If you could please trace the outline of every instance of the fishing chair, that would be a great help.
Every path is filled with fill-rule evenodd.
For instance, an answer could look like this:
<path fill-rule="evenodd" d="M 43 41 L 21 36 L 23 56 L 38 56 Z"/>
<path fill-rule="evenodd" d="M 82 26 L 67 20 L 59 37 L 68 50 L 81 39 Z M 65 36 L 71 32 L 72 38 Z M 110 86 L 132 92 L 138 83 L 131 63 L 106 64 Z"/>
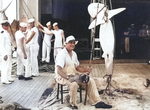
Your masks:
<path fill-rule="evenodd" d="M 63 90 L 63 86 L 65 86 L 58 83 L 57 94 L 57 99 L 59 99 L 59 91 L 61 93 L 61 104 L 63 104 L 63 93 L 69 93 L 69 91 L 67 90 Z M 83 84 L 79 85 L 78 93 L 79 91 L 80 94 L 80 104 L 82 101 L 82 88 L 83 90 L 82 86 L 85 86 L 85 98 L 84 105 L 86 105 L 87 93 L 87 86 L 89 85 L 85 84 Z M 59 90 L 59 89 L 60 89 L 61 90 Z"/>

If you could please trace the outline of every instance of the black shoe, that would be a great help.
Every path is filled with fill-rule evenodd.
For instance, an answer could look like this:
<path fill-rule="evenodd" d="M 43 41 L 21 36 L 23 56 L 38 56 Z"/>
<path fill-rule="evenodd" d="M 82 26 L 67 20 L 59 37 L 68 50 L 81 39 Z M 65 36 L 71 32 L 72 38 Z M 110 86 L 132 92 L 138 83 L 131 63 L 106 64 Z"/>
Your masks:
<path fill-rule="evenodd" d="M 32 80 L 34 78 L 30 77 L 25 77 L 25 80 Z"/>
<path fill-rule="evenodd" d="M 33 77 L 37 77 L 34 75 L 30 76 Z"/>
<path fill-rule="evenodd" d="M 6 82 L 2 82 L 2 84 L 11 84 L 13 82 L 8 82 L 10 81 Z"/>
<path fill-rule="evenodd" d="M 26 78 L 22 75 L 19 75 L 18 78 L 20 80 L 22 80 Z"/>
<path fill-rule="evenodd" d="M 104 93 L 104 90 L 101 90 L 97 92 L 100 94 L 100 95 Z"/>
<path fill-rule="evenodd" d="M 45 64 L 49 64 L 51 62 L 45 62 Z"/>
<path fill-rule="evenodd" d="M 78 107 L 76 106 L 72 106 L 71 104 L 71 108 L 74 110 L 74 109 L 78 109 Z"/>
<path fill-rule="evenodd" d="M 112 106 L 104 103 L 105 102 L 98 102 L 95 106 L 95 108 L 112 108 Z"/>
<path fill-rule="evenodd" d="M 43 61 L 42 60 L 42 64 L 45 64 L 47 62 Z"/>

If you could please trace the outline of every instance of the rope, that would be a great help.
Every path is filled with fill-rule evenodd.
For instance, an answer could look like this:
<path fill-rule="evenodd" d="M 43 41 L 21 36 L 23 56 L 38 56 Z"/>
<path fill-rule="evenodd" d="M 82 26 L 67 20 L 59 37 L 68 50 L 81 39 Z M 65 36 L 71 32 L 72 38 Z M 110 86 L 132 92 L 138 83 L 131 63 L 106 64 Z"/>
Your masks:
<path fill-rule="evenodd" d="M 95 38 L 94 40 L 92 35 L 92 41 L 93 39 L 91 50 L 90 61 L 90 65 L 91 67 L 91 63 L 93 55 L 94 46 L 94 42 Z M 93 33 L 95 37 L 96 24 L 97 22 L 97 15 L 95 16 L 95 21 L 94 32 Z M 99 3 L 98 2 L 97 9 L 97 14 L 98 14 Z"/>
<path fill-rule="evenodd" d="M 20 2 L 23 9 L 27 16 L 28 19 L 29 17 L 26 11 L 25 12 L 25 8 L 23 6 L 22 2 Z"/>
<path fill-rule="evenodd" d="M 28 9 L 29 13 L 30 11 L 31 16 L 35 18 L 31 12 L 29 8 L 24 0 L 22 0 Z"/>

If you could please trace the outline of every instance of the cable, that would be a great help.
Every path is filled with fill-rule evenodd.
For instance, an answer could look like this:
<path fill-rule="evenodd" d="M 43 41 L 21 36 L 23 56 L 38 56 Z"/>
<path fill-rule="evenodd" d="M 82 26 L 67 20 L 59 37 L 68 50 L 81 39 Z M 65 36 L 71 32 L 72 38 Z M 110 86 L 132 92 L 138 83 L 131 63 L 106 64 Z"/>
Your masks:
<path fill-rule="evenodd" d="M 28 9 L 28 10 L 30 13 L 32 17 L 34 17 L 29 8 L 25 2 L 26 1 L 22 0 Z"/>
<path fill-rule="evenodd" d="M 91 50 L 90 61 L 90 65 L 91 67 L 91 63 L 93 55 L 94 44 L 94 40 L 95 40 L 92 35 L 92 41 L 93 39 L 92 44 Z M 94 32 L 93 33 L 95 37 L 96 24 L 97 22 L 97 15 L 96 16 L 95 21 Z M 99 3 L 98 2 L 97 9 L 97 13 L 98 14 Z"/>
<path fill-rule="evenodd" d="M 26 11 L 25 12 L 25 7 L 24 9 L 23 5 L 21 1 L 20 3 L 23 9 L 26 14 L 28 19 L 29 19 L 29 17 Z"/>

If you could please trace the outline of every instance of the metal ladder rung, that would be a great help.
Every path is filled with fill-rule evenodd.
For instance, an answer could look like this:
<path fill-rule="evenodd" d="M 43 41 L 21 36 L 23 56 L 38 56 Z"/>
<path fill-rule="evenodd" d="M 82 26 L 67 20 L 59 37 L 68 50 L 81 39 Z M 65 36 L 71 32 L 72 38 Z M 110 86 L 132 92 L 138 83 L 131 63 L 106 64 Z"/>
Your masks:
<path fill-rule="evenodd" d="M 91 55 L 93 60 L 100 59 L 101 59 L 101 50 L 102 50 L 100 45 L 98 44 L 100 43 L 99 38 L 95 37 L 97 38 L 93 37 L 92 46 L 92 55 Z"/>
<path fill-rule="evenodd" d="M 101 48 L 94 48 L 94 50 L 101 50 Z"/>
<path fill-rule="evenodd" d="M 100 42 L 99 39 L 100 38 L 95 38 L 94 42 L 95 41 L 96 42 Z"/>

